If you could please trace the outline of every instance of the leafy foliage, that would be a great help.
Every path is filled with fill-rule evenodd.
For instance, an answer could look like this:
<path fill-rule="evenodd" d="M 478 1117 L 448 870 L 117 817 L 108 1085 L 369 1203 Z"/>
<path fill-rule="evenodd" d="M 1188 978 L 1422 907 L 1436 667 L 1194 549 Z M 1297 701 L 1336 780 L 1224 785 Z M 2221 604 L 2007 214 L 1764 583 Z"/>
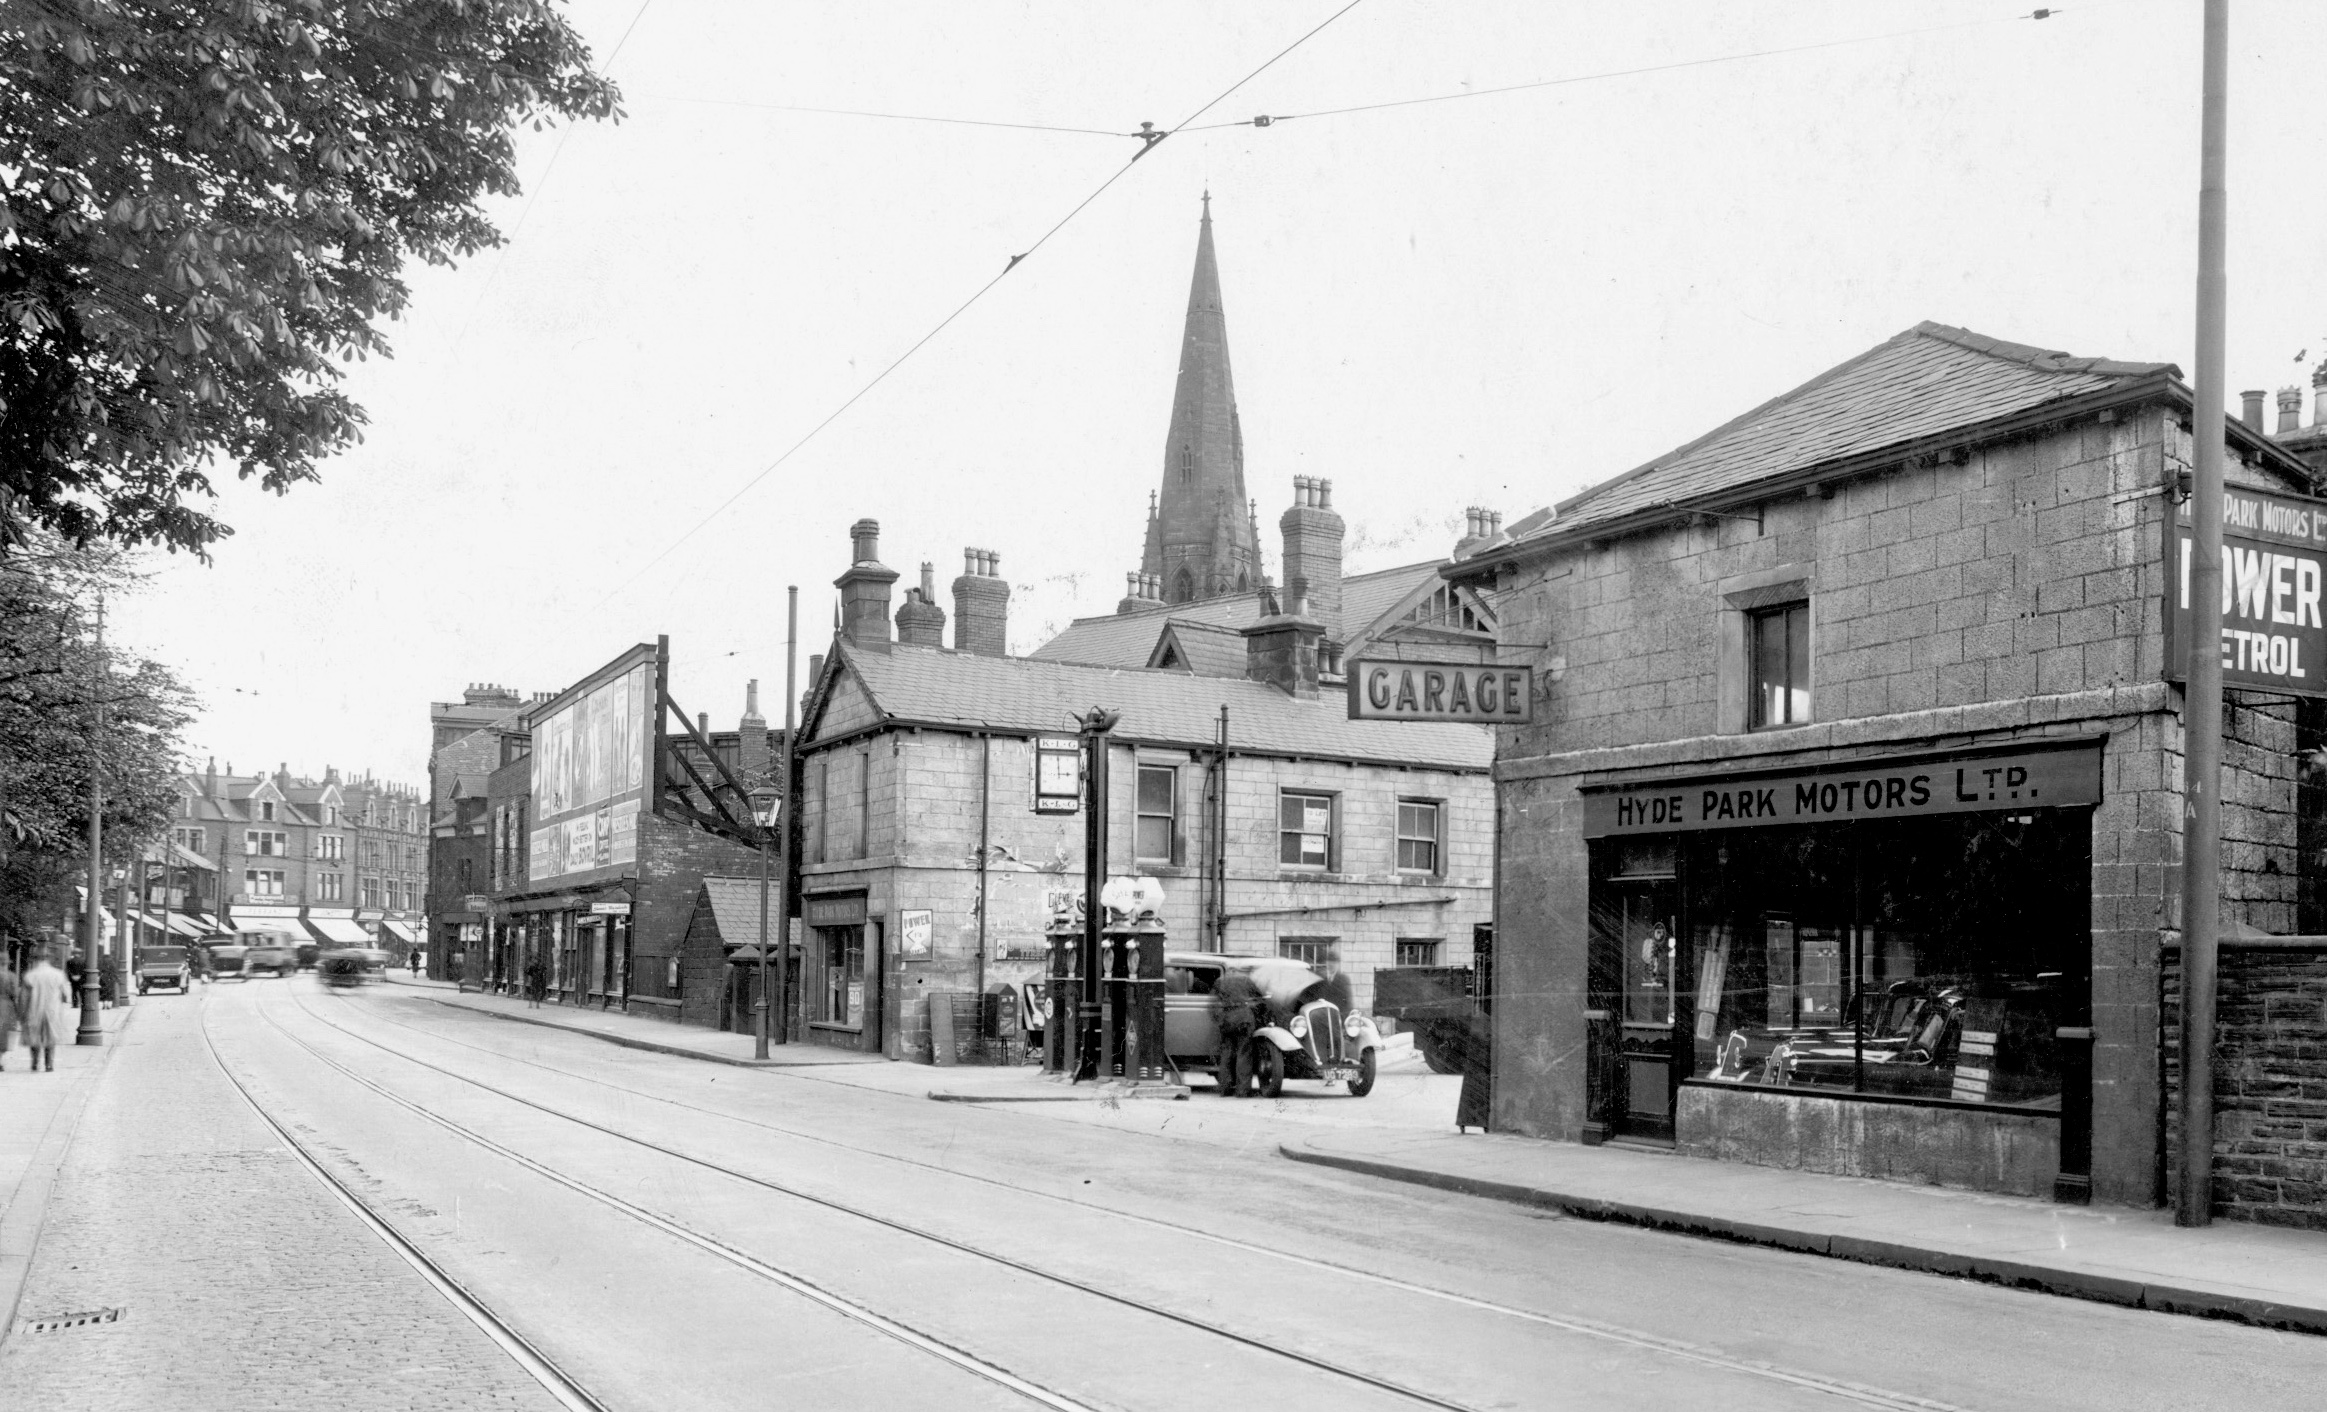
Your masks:
<path fill-rule="evenodd" d="M 74 542 L 157 543 L 198 553 L 231 530 L 188 501 L 211 492 L 210 468 L 221 463 L 279 493 L 317 476 L 317 461 L 359 438 L 364 415 L 339 386 L 342 362 L 389 351 L 378 322 L 398 315 L 409 295 L 399 273 L 407 256 L 443 265 L 501 242 L 477 201 L 517 191 L 511 134 L 518 122 L 617 116 L 617 90 L 590 70 L 587 49 L 548 0 L 9 0 L 0 14 L 0 556 L 32 525 L 48 526 Z"/>
<path fill-rule="evenodd" d="M 85 862 L 91 769 L 101 769 L 109 854 L 117 842 L 135 845 L 161 838 L 174 806 L 181 759 L 177 742 L 194 703 L 170 669 L 150 661 L 100 660 L 95 649 L 92 616 L 98 593 L 125 591 L 133 580 L 117 551 L 78 552 L 35 530 L 17 554 L 0 564 L 0 932 L 23 935 L 56 918 Z M 94 730 L 98 702 L 105 706 L 105 729 Z"/>

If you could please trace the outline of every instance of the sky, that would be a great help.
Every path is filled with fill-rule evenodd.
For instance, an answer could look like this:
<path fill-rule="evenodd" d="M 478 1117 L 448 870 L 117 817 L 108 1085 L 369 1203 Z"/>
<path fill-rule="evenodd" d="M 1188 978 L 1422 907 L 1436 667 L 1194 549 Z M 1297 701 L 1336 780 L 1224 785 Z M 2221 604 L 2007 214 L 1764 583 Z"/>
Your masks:
<path fill-rule="evenodd" d="M 118 641 L 177 666 L 205 703 L 188 741 L 195 761 L 423 781 L 430 706 L 477 682 L 558 691 L 636 642 L 671 637 L 674 699 L 731 727 L 754 677 L 780 720 L 787 585 L 800 588 L 799 672 L 827 640 L 851 522 L 872 516 L 901 592 L 930 560 L 946 609 L 965 545 L 995 550 L 1011 586 L 1010 647 L 1026 653 L 1074 616 L 1110 612 L 1138 560 L 1148 491 L 1158 484 L 1202 193 L 1210 192 L 1248 468 L 1271 572 L 1294 475 L 1331 477 L 1353 572 L 1447 556 L 1471 504 L 1516 517 L 1672 448 L 1926 318 L 2069 353 L 2193 364 L 2200 15 L 2195 0 L 2084 0 L 2041 18 L 1999 3 L 1429 3 L 1419 0 L 1134 5 L 573 0 L 568 13 L 626 99 L 623 121 L 521 134 L 522 195 L 488 207 L 509 241 L 453 270 L 415 268 L 392 359 L 356 365 L 347 385 L 371 417 L 364 441 L 283 497 L 230 483 L 215 508 L 236 530 L 209 562 L 156 556 L 148 589 L 115 611 Z M 2327 145 L 2316 134 L 2327 12 L 2311 0 L 2236 5 L 2230 83 L 2229 388 L 2302 386 L 2327 352 Z M 1178 131 L 1128 168 L 1140 122 Z"/>

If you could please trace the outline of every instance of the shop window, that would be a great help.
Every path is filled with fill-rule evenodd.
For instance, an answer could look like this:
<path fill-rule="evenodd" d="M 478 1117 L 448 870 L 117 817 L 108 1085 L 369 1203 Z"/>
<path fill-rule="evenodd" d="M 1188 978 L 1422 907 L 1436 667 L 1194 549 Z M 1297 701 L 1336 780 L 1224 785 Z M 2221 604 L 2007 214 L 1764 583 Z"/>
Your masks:
<path fill-rule="evenodd" d="M 1438 875 L 1440 871 L 1442 805 L 1438 801 L 1416 800 L 1400 800 L 1397 806 L 1396 866 L 1399 871 Z"/>
<path fill-rule="evenodd" d="M 1175 863 L 1176 803 L 1177 771 L 1175 767 L 1140 765 L 1137 771 L 1135 857 L 1138 861 L 1166 864 Z"/>
<path fill-rule="evenodd" d="M 1443 949 L 1443 939 L 1398 938 L 1395 942 L 1396 965 L 1400 967 L 1433 967 L 1439 965 Z"/>
<path fill-rule="evenodd" d="M 1039 737 L 1035 743 L 1035 808 L 1038 813 L 1074 813 L 1080 808 L 1082 746 L 1075 737 Z"/>
<path fill-rule="evenodd" d="M 823 942 L 824 984 L 821 1000 L 821 1019 L 827 1023 L 845 1026 L 861 1026 L 864 985 L 864 929 L 860 926 L 818 929 Z"/>
<path fill-rule="evenodd" d="M 1328 871 L 1338 864 L 1337 797 L 1331 794 L 1286 790 L 1280 792 L 1280 862 L 1283 866 Z"/>
<path fill-rule="evenodd" d="M 1806 600 L 1751 611 L 1747 623 L 1748 650 L 1751 667 L 1750 727 L 1758 729 L 1805 723 L 1810 717 L 1809 609 Z"/>
<path fill-rule="evenodd" d="M 2047 810 L 2029 814 L 1728 831 L 1694 836 L 1685 846 L 1687 936 L 1670 949 L 1678 1043 L 1694 1046 L 1694 1076 L 1727 1083 L 2057 1110 L 2062 1095 L 2057 1029 L 2083 1024 L 2089 973 L 2090 815 L 2084 810 Z"/>

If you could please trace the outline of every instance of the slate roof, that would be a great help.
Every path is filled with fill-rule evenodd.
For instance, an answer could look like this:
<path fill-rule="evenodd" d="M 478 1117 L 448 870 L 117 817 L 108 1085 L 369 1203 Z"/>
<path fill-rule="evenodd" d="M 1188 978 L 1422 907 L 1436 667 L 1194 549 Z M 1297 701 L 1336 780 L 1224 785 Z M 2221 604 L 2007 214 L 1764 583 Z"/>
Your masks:
<path fill-rule="evenodd" d="M 1492 761 L 1494 742 L 1487 728 L 1469 725 L 1348 720 L 1345 698 L 1332 692 L 1311 700 L 1295 700 L 1274 687 L 1242 678 L 1196 676 L 1177 671 L 1129 670 L 1018 658 L 999 658 L 898 644 L 883 652 L 841 643 L 835 649 L 838 662 L 854 673 L 884 717 L 920 724 L 1031 733 L 1071 734 L 1078 716 L 1096 706 L 1120 712 L 1117 738 L 1202 747 L 1214 741 L 1221 706 L 1230 712 L 1230 748 L 1249 753 L 1350 760 L 1484 771 Z"/>
<path fill-rule="evenodd" d="M 1240 631 L 1194 621 L 1174 619 L 1159 634 L 1157 650 L 1161 650 L 1161 637 L 1168 632 L 1177 647 L 1182 661 L 1174 670 L 1185 670 L 1200 676 L 1223 677 L 1240 677 L 1246 674 L 1248 654 L 1246 643 Z"/>
<path fill-rule="evenodd" d="M 725 945 L 756 947 L 759 934 L 760 883 L 757 879 L 707 876 L 701 879 L 702 894 L 708 900 L 720 941 Z M 780 883 L 770 893 L 768 931 L 771 938 L 782 937 L 781 909 L 782 896 Z"/>
<path fill-rule="evenodd" d="M 1186 623 L 1233 632 L 1260 622 L 1263 612 L 1260 593 L 1252 592 L 1181 604 L 1161 604 L 1129 613 L 1081 618 L 1030 654 L 1033 659 L 1106 666 L 1143 667 L 1151 660 L 1166 623 Z M 1440 565 L 1437 560 L 1346 576 L 1343 581 L 1343 639 L 1352 641 L 1380 634 L 1390 625 L 1378 621 L 1423 582 L 1435 578 Z M 1235 661 L 1216 674 L 1243 675 L 1242 646 Z M 1197 665 L 1197 674 L 1209 674 L 1211 669 Z"/>
<path fill-rule="evenodd" d="M 1996 419 L 2051 402 L 2111 388 L 2128 380 L 2179 371 L 2172 364 L 2112 361 L 2041 350 L 1926 321 L 1687 444 L 1558 504 L 1557 518 L 1535 528 L 1534 534 L 1561 533 L 1676 501 L 1685 502 L 1838 459 Z"/>

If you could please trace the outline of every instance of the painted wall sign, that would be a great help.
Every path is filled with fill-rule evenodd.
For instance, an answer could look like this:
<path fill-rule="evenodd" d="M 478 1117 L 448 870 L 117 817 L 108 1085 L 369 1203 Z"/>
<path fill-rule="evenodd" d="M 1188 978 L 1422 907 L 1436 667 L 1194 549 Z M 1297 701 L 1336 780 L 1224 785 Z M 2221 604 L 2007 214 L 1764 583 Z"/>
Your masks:
<path fill-rule="evenodd" d="M 2222 664 L 2224 685 L 2303 695 L 2327 695 L 2327 624 L 2322 621 L 2323 580 L 2327 580 L 2327 500 L 2228 486 L 2224 491 Z M 2168 580 L 2165 645 L 2167 677 L 2178 682 L 2185 677 L 2190 629 L 2189 587 L 2192 568 L 2192 509 L 2186 501 L 2165 519 Z"/>
<path fill-rule="evenodd" d="M 1532 675 L 1526 668 L 1469 664 L 1436 664 L 1358 659 L 1347 664 L 1348 718 L 1490 724 L 1525 724 L 1532 718 Z"/>
<path fill-rule="evenodd" d="M 930 910 L 904 910 L 899 913 L 899 929 L 902 959 L 911 960 L 927 960 L 932 955 L 933 916 Z"/>
<path fill-rule="evenodd" d="M 1583 794 L 1585 837 L 1929 816 L 2098 804 L 2101 798 L 2101 745 L 2093 741 L 2072 746 L 1917 759 L 1873 759 L 1809 771 L 1765 775 L 1686 778 Z"/>
<path fill-rule="evenodd" d="M 590 911 L 594 915 L 617 916 L 630 916 L 632 909 L 632 904 L 628 902 L 599 902 L 591 904 Z"/>

